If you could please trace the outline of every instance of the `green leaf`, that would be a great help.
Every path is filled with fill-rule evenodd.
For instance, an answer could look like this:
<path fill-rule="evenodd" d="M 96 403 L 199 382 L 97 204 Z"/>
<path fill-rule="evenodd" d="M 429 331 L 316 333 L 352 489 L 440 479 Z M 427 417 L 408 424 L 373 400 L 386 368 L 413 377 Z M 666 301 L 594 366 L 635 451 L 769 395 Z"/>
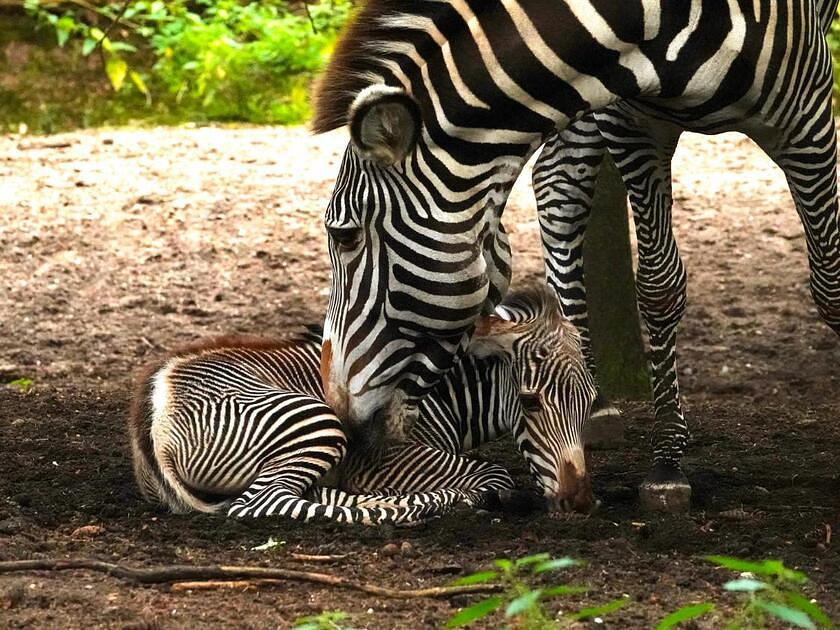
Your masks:
<path fill-rule="evenodd" d="M 82 56 L 88 56 L 95 48 L 98 40 L 87 37 L 84 41 L 82 45 Z"/>
<path fill-rule="evenodd" d="M 569 557 L 551 559 L 537 564 L 533 569 L 533 573 L 540 574 L 549 571 L 564 569 L 583 564 L 581 562 Z"/>
<path fill-rule="evenodd" d="M 508 570 L 514 567 L 512 560 L 501 558 L 494 560 L 494 565 L 499 568 L 503 570 Z"/>
<path fill-rule="evenodd" d="M 768 588 L 766 583 L 757 580 L 742 578 L 741 579 L 731 580 L 724 584 L 724 589 L 729 591 L 738 592 L 754 592 Z"/>
<path fill-rule="evenodd" d="M 784 580 L 799 583 L 805 583 L 808 579 L 804 573 L 786 567 L 781 561 L 775 560 L 766 560 L 762 562 L 753 562 L 725 556 L 708 556 L 706 559 L 718 565 L 735 571 L 752 573 L 758 575 L 776 576 Z"/>
<path fill-rule="evenodd" d="M 740 572 L 748 572 L 760 575 L 774 574 L 771 570 L 769 573 L 764 563 L 760 563 L 747 561 L 736 558 L 724 556 L 713 555 L 706 557 L 706 560 L 725 568 Z"/>
<path fill-rule="evenodd" d="M 107 59 L 105 70 L 114 90 L 118 92 L 121 88 L 123 84 L 128 71 L 127 63 L 121 58 L 116 56 L 112 56 Z"/>
<path fill-rule="evenodd" d="M 681 608 L 668 615 L 656 626 L 656 630 L 667 630 L 685 621 L 697 618 L 710 612 L 715 608 L 714 604 L 708 602 L 694 605 L 688 605 Z"/>
<path fill-rule="evenodd" d="M 147 102 L 150 102 L 150 93 L 145 83 L 140 75 L 135 71 L 131 70 L 128 74 L 132 82 L 142 94 L 144 94 L 147 98 Z"/>
<path fill-rule="evenodd" d="M 558 586 L 552 587 L 543 590 L 543 596 L 546 597 L 562 596 L 569 595 L 581 594 L 589 592 L 589 588 L 584 586 L 570 585 L 562 585 Z"/>
<path fill-rule="evenodd" d="M 322 630 L 325 628 L 339 628 L 339 622 L 349 617 L 347 613 L 340 611 L 326 611 L 317 615 L 307 616 L 299 618 L 294 621 L 294 627 L 298 630 Z"/>
<path fill-rule="evenodd" d="M 777 603 L 768 601 L 761 599 L 756 599 L 755 605 L 781 620 L 797 627 L 809 630 L 816 630 L 816 626 L 810 618 L 805 612 Z"/>
<path fill-rule="evenodd" d="M 21 393 L 28 393 L 32 387 L 34 383 L 32 379 L 24 377 L 13 380 L 14 381 L 8 382 L 8 386 L 18 389 Z"/>
<path fill-rule="evenodd" d="M 72 33 L 76 29 L 76 24 L 73 18 L 67 15 L 65 15 L 58 19 L 55 23 L 56 34 L 59 47 L 63 47 Z"/>
<path fill-rule="evenodd" d="M 547 553 L 540 553 L 518 559 L 513 563 L 515 567 L 519 568 L 548 561 L 552 557 Z"/>
<path fill-rule="evenodd" d="M 598 616 L 602 616 L 616 611 L 626 606 L 631 601 L 627 598 L 620 598 L 602 605 L 583 609 L 571 615 L 571 619 L 576 620 L 580 620 L 592 618 Z"/>
<path fill-rule="evenodd" d="M 506 608 L 505 615 L 508 617 L 519 615 L 535 606 L 542 593 L 541 588 L 533 591 L 529 591 L 511 601 Z"/>
<path fill-rule="evenodd" d="M 789 568 L 784 565 L 783 562 L 776 560 L 768 560 L 763 563 L 767 571 L 777 576 L 783 580 L 798 583 L 803 583 L 808 581 L 807 577 L 804 573 Z"/>
<path fill-rule="evenodd" d="M 498 572 L 494 571 L 482 571 L 484 572 L 479 572 L 459 578 L 453 582 L 453 586 L 459 586 L 486 583 L 498 577 Z"/>
<path fill-rule="evenodd" d="M 812 620 L 816 621 L 820 625 L 825 628 L 832 629 L 835 627 L 833 623 L 824 611 L 816 604 L 806 597 L 798 593 L 792 592 L 785 592 L 784 596 L 790 605 L 808 614 Z"/>
<path fill-rule="evenodd" d="M 467 625 L 490 614 L 500 607 L 503 602 L 502 596 L 494 596 L 479 602 L 469 607 L 462 610 L 449 619 L 445 627 L 448 629 Z"/>

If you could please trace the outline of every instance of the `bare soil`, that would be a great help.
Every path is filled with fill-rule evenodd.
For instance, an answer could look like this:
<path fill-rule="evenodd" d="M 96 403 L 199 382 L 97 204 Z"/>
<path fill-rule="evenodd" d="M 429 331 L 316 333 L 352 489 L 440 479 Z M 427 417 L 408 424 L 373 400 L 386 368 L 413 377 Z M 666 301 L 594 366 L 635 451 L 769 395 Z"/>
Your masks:
<path fill-rule="evenodd" d="M 676 231 L 690 274 L 690 308 L 681 331 L 682 390 L 695 435 L 685 464 L 696 493 L 688 516 L 649 516 L 638 509 L 636 488 L 648 467 L 649 404 L 626 403 L 626 446 L 592 454 L 591 466 L 602 509 L 588 519 L 459 514 L 410 530 L 347 528 L 327 524 L 301 525 L 283 521 L 241 522 L 199 515 L 175 516 L 153 512 L 135 492 L 123 426 L 134 369 L 172 345 L 223 332 L 272 333 L 321 319 L 327 299 L 329 268 L 321 222 L 345 141 L 342 133 L 312 139 L 304 129 L 210 128 L 88 131 L 48 137 L 3 137 L 0 149 L 0 384 L 24 377 L 35 380 L 28 394 L 0 385 L 0 559 L 92 557 L 140 566 L 167 563 L 245 563 L 312 568 L 394 587 L 444 584 L 499 557 L 545 552 L 587 559 L 588 564 L 557 579 L 591 585 L 590 594 L 558 603 L 566 608 L 628 595 L 633 604 L 604 620 L 614 628 L 647 628 L 682 604 L 716 598 L 725 610 L 735 600 L 720 590 L 731 574 L 714 568 L 701 558 L 710 553 L 779 558 L 810 573 L 808 592 L 840 620 L 840 341 L 819 321 L 808 293 L 805 243 L 781 173 L 746 140 L 737 135 L 685 139 L 675 162 Z M 0 624 L 4 627 L 289 627 L 296 617 L 336 609 L 352 613 L 351 626 L 373 628 L 438 627 L 470 599 L 390 601 L 301 583 L 252 591 L 172 593 L 164 587 L 135 587 L 102 575 L 74 572 L 62 574 L 0 575 Z M 516 189 L 504 218 L 514 244 L 517 283 L 538 282 L 542 273 L 537 222 L 526 180 Z M 295 563 L 288 553 L 350 553 L 346 560 L 328 565 Z M 524 480 L 525 470 L 505 442 L 490 451 Z M 270 537 L 285 543 L 276 554 L 252 550 Z M 409 541 L 412 552 L 386 555 L 384 545 Z M 719 627 L 720 617 L 710 616 L 697 627 Z M 101 530 L 75 532 L 84 525 L 101 525 Z"/>

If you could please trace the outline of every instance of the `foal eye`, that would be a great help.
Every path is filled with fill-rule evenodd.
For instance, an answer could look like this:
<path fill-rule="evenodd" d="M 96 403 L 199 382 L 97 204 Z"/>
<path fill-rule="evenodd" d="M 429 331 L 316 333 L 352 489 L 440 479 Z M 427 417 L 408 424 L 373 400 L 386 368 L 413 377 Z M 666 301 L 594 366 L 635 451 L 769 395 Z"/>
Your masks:
<path fill-rule="evenodd" d="M 356 247 L 361 240 L 362 232 L 360 228 L 352 227 L 328 227 L 327 231 L 330 237 L 336 244 L 340 248 L 348 250 Z"/>
<path fill-rule="evenodd" d="M 520 402 L 524 410 L 528 412 L 538 412 L 542 410 L 542 402 L 539 394 L 534 392 L 520 392 Z"/>

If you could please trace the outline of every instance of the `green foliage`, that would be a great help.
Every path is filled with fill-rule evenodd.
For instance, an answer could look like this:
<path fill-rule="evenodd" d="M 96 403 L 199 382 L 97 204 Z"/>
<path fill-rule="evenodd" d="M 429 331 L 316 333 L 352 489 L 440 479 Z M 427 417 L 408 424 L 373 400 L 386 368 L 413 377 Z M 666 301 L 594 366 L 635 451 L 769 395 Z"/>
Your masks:
<path fill-rule="evenodd" d="M 34 383 L 33 379 L 24 377 L 13 380 L 7 384 L 8 386 L 16 389 L 21 393 L 25 394 L 30 391 Z"/>
<path fill-rule="evenodd" d="M 325 64 L 340 28 L 350 15 L 351 0 L 328 0 L 311 6 L 308 12 L 292 11 L 284 0 L 259 0 L 243 4 L 234 0 L 130 0 L 127 6 L 115 1 L 96 8 L 65 8 L 69 5 L 42 4 L 40 0 L 26 0 L 25 7 L 41 26 L 54 32 L 56 44 L 84 57 L 98 55 L 105 75 L 115 93 L 133 91 L 143 96 L 148 107 L 156 100 L 186 118 L 259 123 L 291 123 L 303 121 L 309 115 L 308 86 L 316 72 Z"/>
<path fill-rule="evenodd" d="M 348 618 L 349 614 L 339 611 L 334 611 L 330 612 L 323 612 L 317 615 L 309 616 L 296 619 L 293 626 L 298 630 L 353 630 L 347 626 L 343 626 L 339 623 Z"/>
<path fill-rule="evenodd" d="M 537 581 L 547 573 L 583 564 L 571 558 L 551 558 L 549 554 L 542 553 L 514 560 L 497 558 L 494 562 L 495 569 L 478 572 L 455 580 L 454 585 L 480 584 L 497 581 L 503 589 L 503 593 L 486 598 L 460 611 L 450 618 L 445 627 L 450 628 L 462 627 L 489 616 L 503 608 L 505 618 L 515 623 L 516 627 L 528 630 L 551 629 L 562 627 L 573 621 L 592 618 L 610 613 L 626 605 L 628 599 L 622 598 L 597 607 L 587 608 L 564 615 L 558 622 L 553 619 L 543 605 L 546 600 L 555 597 L 579 594 L 587 591 L 587 587 L 566 585 L 548 586 L 537 586 Z"/>
<path fill-rule="evenodd" d="M 823 610 L 798 590 L 809 581 L 804 573 L 786 567 L 780 560 L 769 560 L 755 562 L 724 556 L 708 556 L 707 560 L 719 566 L 740 573 L 739 577 L 724 583 L 724 590 L 741 598 L 740 604 L 732 618 L 727 620 L 727 628 L 734 630 L 767 628 L 770 619 L 783 622 L 789 626 L 811 630 L 819 628 L 833 629 L 834 625 Z M 714 603 L 707 602 L 683 607 L 665 617 L 656 630 L 666 630 L 683 622 L 706 614 L 715 608 Z"/>
<path fill-rule="evenodd" d="M 656 630 L 667 630 L 684 622 L 698 618 L 710 612 L 715 608 L 713 603 L 706 603 L 691 605 L 687 605 L 668 615 L 656 626 Z"/>

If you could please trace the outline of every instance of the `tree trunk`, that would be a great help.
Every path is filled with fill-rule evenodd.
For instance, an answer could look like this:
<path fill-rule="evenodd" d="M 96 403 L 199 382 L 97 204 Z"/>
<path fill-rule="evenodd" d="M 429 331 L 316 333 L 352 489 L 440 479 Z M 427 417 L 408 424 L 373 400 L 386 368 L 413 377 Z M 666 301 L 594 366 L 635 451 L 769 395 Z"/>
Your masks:
<path fill-rule="evenodd" d="M 608 398 L 649 399 L 651 394 L 648 363 L 644 348 L 636 299 L 628 216 L 626 190 L 611 157 L 607 154 L 601 169 L 584 242 L 584 265 L 591 336 L 601 390 Z"/>

